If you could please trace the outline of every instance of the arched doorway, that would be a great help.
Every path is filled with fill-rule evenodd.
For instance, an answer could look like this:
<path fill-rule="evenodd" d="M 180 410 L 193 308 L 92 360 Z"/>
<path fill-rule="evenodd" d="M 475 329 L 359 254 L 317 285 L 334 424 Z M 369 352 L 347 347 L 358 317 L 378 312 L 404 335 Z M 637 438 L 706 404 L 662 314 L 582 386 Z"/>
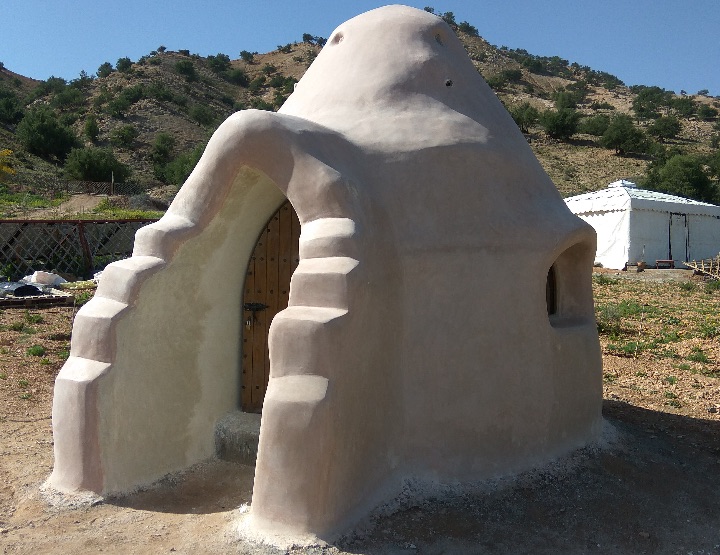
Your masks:
<path fill-rule="evenodd" d="M 299 247 L 300 225 L 297 215 L 290 202 L 286 201 L 268 221 L 259 236 L 248 264 L 243 292 L 241 407 L 244 412 L 261 412 L 269 377 L 268 331 L 273 318 L 279 312 L 288 306 L 291 276 L 299 264 Z"/>

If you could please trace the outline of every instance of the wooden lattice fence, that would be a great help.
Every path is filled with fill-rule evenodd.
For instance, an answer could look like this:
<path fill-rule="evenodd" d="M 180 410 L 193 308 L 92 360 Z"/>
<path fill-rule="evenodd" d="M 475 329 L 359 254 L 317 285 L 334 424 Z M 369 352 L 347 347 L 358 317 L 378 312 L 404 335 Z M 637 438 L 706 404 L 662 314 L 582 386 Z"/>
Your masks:
<path fill-rule="evenodd" d="M 156 220 L 150 219 L 134 220 L 0 220 L 0 273 L 10 280 L 16 280 L 37 270 L 52 271 L 71 275 L 80 278 L 88 278 L 111 262 L 129 257 L 132 252 L 135 233 L 141 227 Z"/>
<path fill-rule="evenodd" d="M 711 277 L 715 279 L 720 279 L 720 254 L 714 258 L 711 258 L 686 262 L 685 265 L 693 269 L 697 272 Z"/>

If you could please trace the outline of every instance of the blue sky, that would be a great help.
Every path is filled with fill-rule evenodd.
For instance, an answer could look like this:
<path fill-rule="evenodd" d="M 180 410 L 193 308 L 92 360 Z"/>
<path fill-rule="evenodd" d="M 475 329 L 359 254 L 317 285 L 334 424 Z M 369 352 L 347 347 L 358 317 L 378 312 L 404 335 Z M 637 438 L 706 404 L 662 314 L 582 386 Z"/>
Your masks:
<path fill-rule="evenodd" d="M 267 52 L 281 45 L 301 39 L 304 32 L 327 38 L 337 25 L 359 13 L 383 5 L 383 1 L 301 0 L 194 0 L 123 0 L 4 0 L 0 59 L 9 70 L 41 80 L 53 75 L 73 80 L 82 69 L 93 75 L 105 60 L 115 64 L 118 58 L 130 57 L 133 61 L 162 45 L 171 50 L 186 49 L 202 55 L 225 53 L 235 60 L 241 50 Z M 703 88 L 720 97 L 720 0 L 509 0 L 427 0 L 405 3 L 420 8 L 430 5 L 438 12 L 453 11 L 458 22 L 467 20 L 492 44 L 524 49 L 533 54 L 560 57 L 616 75 L 627 84 L 655 85 L 678 92 L 683 89 L 692 94 Z"/>

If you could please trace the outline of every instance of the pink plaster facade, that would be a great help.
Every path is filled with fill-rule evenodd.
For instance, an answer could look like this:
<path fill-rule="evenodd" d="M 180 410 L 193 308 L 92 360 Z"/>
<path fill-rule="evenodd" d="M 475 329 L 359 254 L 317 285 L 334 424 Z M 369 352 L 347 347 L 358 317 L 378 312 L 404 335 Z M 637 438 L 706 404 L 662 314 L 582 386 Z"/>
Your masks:
<path fill-rule="evenodd" d="M 79 312 L 74 328 L 71 355 L 58 377 L 53 411 L 56 463 L 50 483 L 60 490 L 126 491 L 213 455 L 212 432 L 215 421 L 238 404 L 241 277 L 260 227 L 287 196 L 301 220 L 300 264 L 291 281 L 290 306 L 273 320 L 270 335 L 271 376 L 263 410 L 252 505 L 247 525 L 261 535 L 335 537 L 380 502 L 394 496 L 407 477 L 442 483 L 470 482 L 530 468 L 596 439 L 601 423 L 601 360 L 592 302 L 591 271 L 595 249 L 595 231 L 569 211 L 509 115 L 475 69 L 452 30 L 437 16 L 405 6 L 387 6 L 361 15 L 339 26 L 279 113 L 248 110 L 232 115 L 214 134 L 201 161 L 163 218 L 138 232 L 133 258 L 109 265 L 94 299 Z M 197 291 L 179 300 L 176 288 L 199 279 Z"/>

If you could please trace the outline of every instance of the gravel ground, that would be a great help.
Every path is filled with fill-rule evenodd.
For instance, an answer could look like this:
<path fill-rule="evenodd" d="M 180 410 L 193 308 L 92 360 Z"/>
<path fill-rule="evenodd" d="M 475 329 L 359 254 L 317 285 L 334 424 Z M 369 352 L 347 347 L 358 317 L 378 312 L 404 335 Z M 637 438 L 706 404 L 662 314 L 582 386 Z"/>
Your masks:
<path fill-rule="evenodd" d="M 0 553 L 226 553 L 267 554 L 294 553 L 376 555 L 392 554 L 519 553 L 617 553 L 720 554 L 720 350 L 713 326 L 717 321 L 720 293 L 707 293 L 698 277 L 664 275 L 662 280 L 603 272 L 604 278 L 593 278 L 599 322 L 613 306 L 635 307 L 635 313 L 619 316 L 615 332 L 601 334 L 605 374 L 604 410 L 608 444 L 582 450 L 543 469 L 458 490 L 428 491 L 412 483 L 396 502 L 382 508 L 355 533 L 334 544 L 280 549 L 239 541 L 235 523 L 251 499 L 253 467 L 222 461 L 209 461 L 124 499 L 80 499 L 68 502 L 43 491 L 42 485 L 52 468 L 51 401 L 54 378 L 66 357 L 74 309 L 70 307 L 37 310 L 7 309 L 0 313 Z M 642 347 L 630 352 L 626 345 L 642 340 Z"/>

